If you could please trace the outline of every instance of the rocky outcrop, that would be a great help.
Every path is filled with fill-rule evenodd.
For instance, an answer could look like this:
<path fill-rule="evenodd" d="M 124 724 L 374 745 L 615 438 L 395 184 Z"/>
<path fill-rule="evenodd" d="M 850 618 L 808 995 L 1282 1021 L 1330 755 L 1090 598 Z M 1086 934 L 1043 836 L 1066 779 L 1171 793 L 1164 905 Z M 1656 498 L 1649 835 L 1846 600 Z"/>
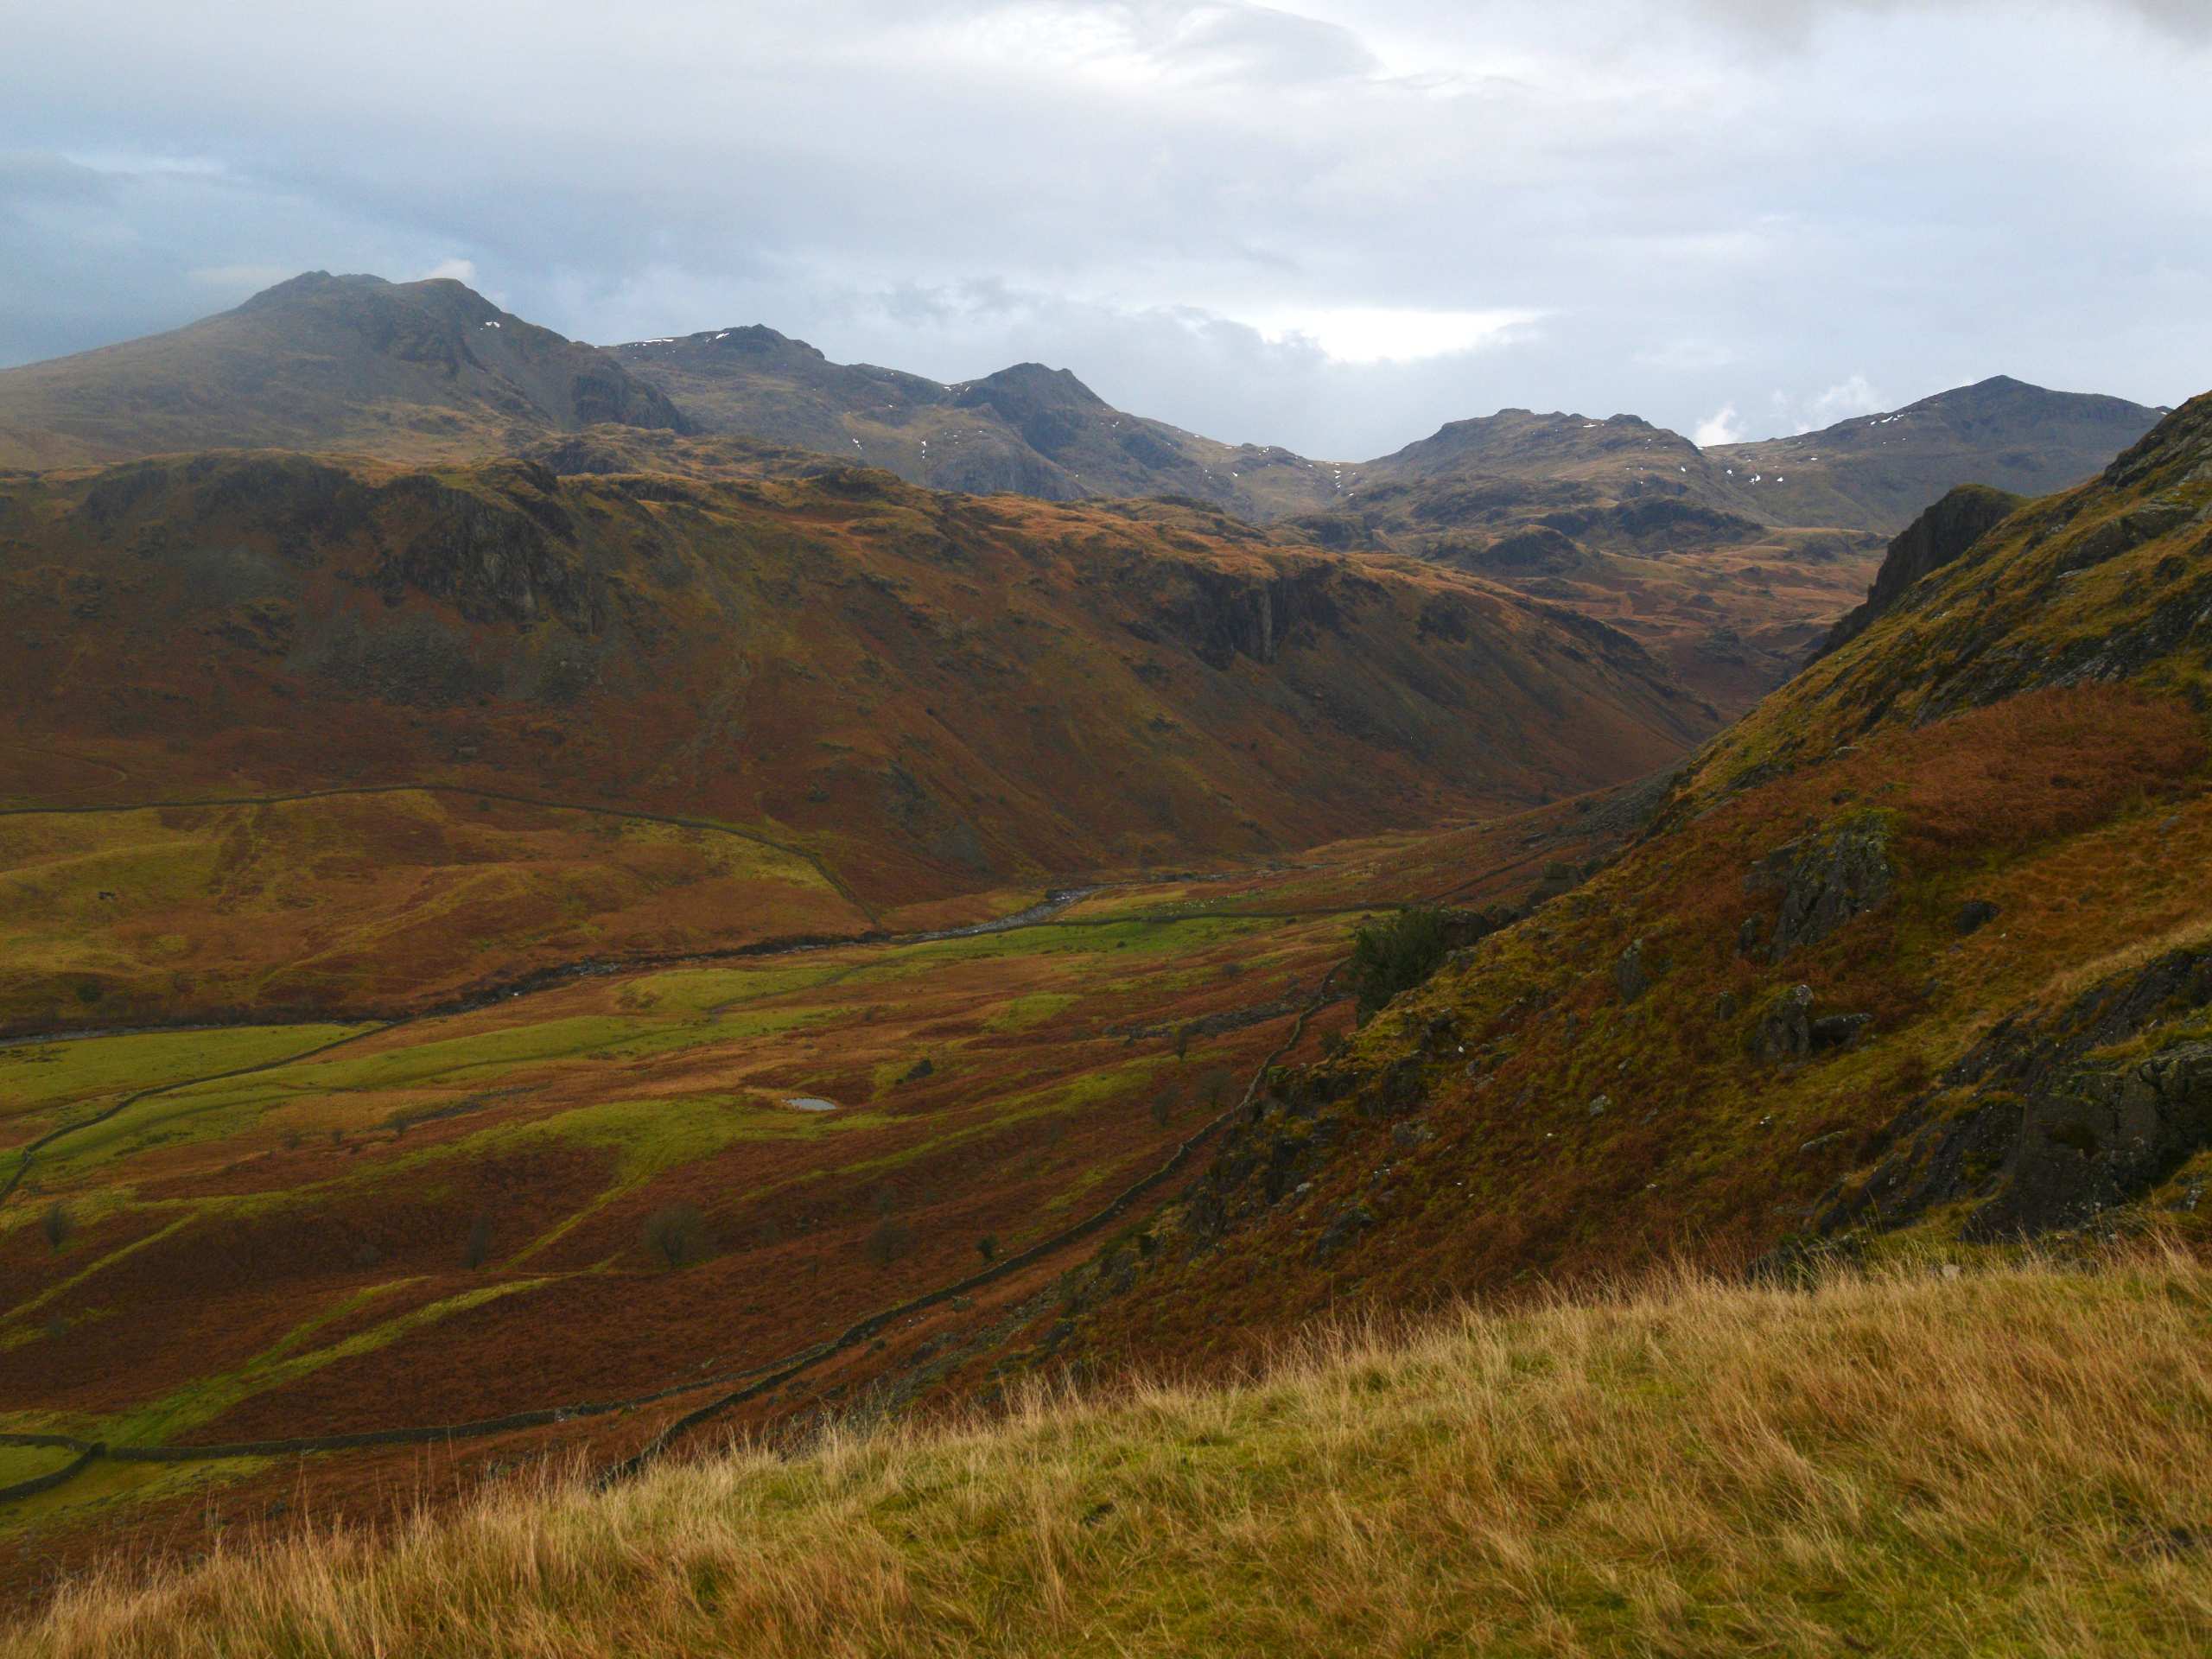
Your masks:
<path fill-rule="evenodd" d="M 1868 813 L 1847 823 L 1826 835 L 1789 843 L 1764 860 L 1745 883 L 1751 891 L 1781 887 L 1780 910 L 1765 949 L 1769 960 L 1779 963 L 1798 948 L 1820 943 L 1851 920 L 1880 905 L 1890 895 L 1895 875 L 1888 856 L 1888 823 L 1880 814 Z M 1739 949 L 1749 950 L 1765 930 L 1754 928 L 1754 918 L 1739 935 Z"/>
<path fill-rule="evenodd" d="M 429 508 L 429 523 L 379 560 L 373 578 L 391 599 L 408 588 L 448 602 L 470 620 L 524 625 L 556 617 L 580 632 L 594 632 L 605 620 L 605 584 L 559 537 L 566 517 L 550 498 L 552 475 L 521 480 L 527 498 L 534 484 L 550 493 L 545 498 L 499 499 L 446 485 L 431 474 L 404 477 L 391 486 L 391 505 L 404 508 L 408 523 L 421 523 L 420 508 Z M 522 474 L 543 471 L 524 466 Z"/>
<path fill-rule="evenodd" d="M 1815 997 L 1809 986 L 1801 983 L 1785 988 L 1769 1001 L 1753 1027 L 1748 1045 L 1757 1057 L 1773 1065 L 1798 1061 L 1850 1045 L 1871 1022 L 1871 1015 L 1846 1013 L 1815 1014 Z"/>
<path fill-rule="evenodd" d="M 1839 649 L 1899 604 L 1908 589 L 1930 574 L 1951 563 L 2024 504 L 2024 499 L 1980 485 L 1964 485 L 1954 489 L 1923 513 L 1891 542 L 1866 601 L 1837 621 L 1815 654 L 1816 658 Z"/>
<path fill-rule="evenodd" d="M 1971 1203 L 1961 1235 L 1980 1242 L 2081 1226 L 2146 1192 L 2212 1140 L 2212 1046 L 2196 1015 L 2212 1001 L 2212 951 L 2180 951 L 2088 992 L 2052 1017 L 2025 1014 L 2004 1021 L 1884 1131 L 1882 1160 L 1865 1177 L 1831 1193 L 1818 1222 L 1821 1231 L 1905 1225 L 1943 1206 Z"/>
<path fill-rule="evenodd" d="M 1301 626 L 1340 632 L 1346 607 L 1375 590 L 1374 585 L 1332 567 L 1304 563 L 1262 580 L 1193 564 L 1182 569 L 1177 588 L 1156 610 L 1156 632 L 1180 641 L 1210 667 L 1225 671 L 1239 655 L 1262 664 L 1273 663 L 1283 641 Z"/>

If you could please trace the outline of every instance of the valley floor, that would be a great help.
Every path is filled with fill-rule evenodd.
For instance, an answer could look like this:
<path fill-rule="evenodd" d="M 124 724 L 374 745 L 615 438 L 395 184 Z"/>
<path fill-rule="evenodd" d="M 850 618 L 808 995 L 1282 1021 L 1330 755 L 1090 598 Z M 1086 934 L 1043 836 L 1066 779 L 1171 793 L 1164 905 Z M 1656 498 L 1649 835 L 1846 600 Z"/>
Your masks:
<path fill-rule="evenodd" d="M 0 1644 L 5 1656 L 250 1654 L 439 1656 L 1381 1654 L 2183 1655 L 2212 1647 L 2212 1275 L 2193 1261 L 2147 1256 L 2085 1271 L 2031 1262 L 1981 1273 L 1904 1267 L 1796 1292 L 1674 1277 L 1621 1295 L 1504 1313 L 1465 1313 L 1412 1336 L 1351 1331 L 1313 1340 L 1248 1384 L 1212 1390 L 1151 1382 L 1090 1399 L 1033 1394 L 1002 1417 L 949 1428 L 837 1428 L 787 1456 L 742 1445 L 603 1491 L 559 1479 L 512 1484 L 375 1535 L 339 1530 L 227 1549 L 149 1587 L 90 1579 Z"/>

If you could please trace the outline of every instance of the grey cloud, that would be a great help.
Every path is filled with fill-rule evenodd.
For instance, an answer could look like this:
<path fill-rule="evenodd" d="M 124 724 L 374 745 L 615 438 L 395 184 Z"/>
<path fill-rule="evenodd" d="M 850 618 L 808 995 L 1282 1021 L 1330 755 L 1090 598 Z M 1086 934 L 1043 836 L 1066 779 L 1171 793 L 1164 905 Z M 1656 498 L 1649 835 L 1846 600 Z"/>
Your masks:
<path fill-rule="evenodd" d="M 1851 0 L 1756 9 L 1808 28 L 1777 54 L 1744 3 L 1322 0 L 1276 8 L 1173 0 L 830 0 L 800 10 L 641 3 L 615 23 L 582 0 L 389 1 L 374 27 L 341 35 L 314 9 L 245 0 L 219 35 L 149 0 L 84 0 L 24 15 L 0 79 L 20 156 L 0 164 L 0 361 L 20 361 L 180 322 L 242 296 L 262 271 L 316 266 L 411 275 L 461 257 L 506 305 L 601 342 L 758 320 L 829 351 L 960 379 L 1025 357 L 1067 365 L 1120 404 L 1201 430 L 1356 457 L 1501 404 L 1640 412 L 1686 430 L 1729 404 L 1751 429 L 1777 429 L 1858 375 L 1897 401 L 1991 372 L 2171 403 L 2212 378 L 2212 145 L 2196 115 L 2208 59 L 2190 38 L 2145 29 L 2159 0 L 2052 1 L 2031 29 L 1995 29 L 1976 0 L 1911 7 Z M 1534 332 L 1479 351 L 1355 365 L 1285 333 L 1285 321 L 1348 309 L 1541 313 Z"/>
<path fill-rule="evenodd" d="M 2144 22 L 2195 40 L 2212 36 L 2212 11 L 2199 0 L 1698 0 L 1704 11 L 1739 27 L 1802 43 L 1819 24 L 1839 16 L 1894 16 L 1939 8 L 1980 12 L 2000 27 L 2032 28 L 2056 11 L 2101 12 L 2123 19 Z"/>

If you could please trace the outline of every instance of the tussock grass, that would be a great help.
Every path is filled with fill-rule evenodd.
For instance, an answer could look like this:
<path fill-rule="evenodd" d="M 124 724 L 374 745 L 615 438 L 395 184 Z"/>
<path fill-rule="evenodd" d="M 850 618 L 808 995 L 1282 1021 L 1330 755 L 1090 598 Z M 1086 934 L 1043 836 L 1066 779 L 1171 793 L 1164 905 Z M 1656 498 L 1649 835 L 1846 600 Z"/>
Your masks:
<path fill-rule="evenodd" d="M 742 1446 L 605 1493 L 559 1479 L 408 1522 L 383 1537 L 329 1533 L 232 1549 L 144 1589 L 98 1580 L 68 1589 L 40 1623 L 0 1641 L 10 1655 L 1086 1655 L 1090 1654 L 2150 1655 L 2212 1649 L 2212 1273 L 2180 1258 L 2146 1258 L 2088 1273 L 2028 1263 L 1957 1279 L 1897 1271 L 1792 1293 L 1677 1276 L 1614 1296 L 1507 1315 L 1468 1313 L 1410 1336 L 1346 1329 L 1310 1341 L 1250 1384 L 1211 1390 L 1152 1382 L 1092 1398 L 1033 1391 L 1001 1420 L 938 1428 L 839 1429 L 791 1459 Z"/>

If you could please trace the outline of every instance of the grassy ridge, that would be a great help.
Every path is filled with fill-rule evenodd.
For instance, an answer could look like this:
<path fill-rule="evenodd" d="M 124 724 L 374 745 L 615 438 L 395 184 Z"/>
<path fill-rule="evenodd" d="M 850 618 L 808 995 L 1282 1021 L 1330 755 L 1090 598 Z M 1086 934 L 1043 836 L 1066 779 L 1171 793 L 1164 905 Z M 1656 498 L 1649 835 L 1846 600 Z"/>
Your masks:
<path fill-rule="evenodd" d="M 2031 1265 L 1963 1279 L 1897 1271 L 1797 1294 L 1675 1278 L 1618 1299 L 1459 1318 L 1410 1339 L 1352 1334 L 1313 1342 L 1258 1382 L 1219 1391 L 1142 1384 L 1100 1400 L 1033 1396 L 1002 1421 L 944 1429 L 838 1430 L 796 1458 L 742 1449 L 604 1493 L 558 1482 L 501 1491 L 385 1537 L 315 1535 L 230 1551 L 144 1589 L 98 1578 L 70 1586 L 40 1622 L 0 1641 L 4 1655 L 242 1653 L 435 1655 L 1368 1653 L 2182 1655 L 2212 1643 L 2211 1273 L 2181 1259 L 2149 1259 L 2087 1274 Z"/>

